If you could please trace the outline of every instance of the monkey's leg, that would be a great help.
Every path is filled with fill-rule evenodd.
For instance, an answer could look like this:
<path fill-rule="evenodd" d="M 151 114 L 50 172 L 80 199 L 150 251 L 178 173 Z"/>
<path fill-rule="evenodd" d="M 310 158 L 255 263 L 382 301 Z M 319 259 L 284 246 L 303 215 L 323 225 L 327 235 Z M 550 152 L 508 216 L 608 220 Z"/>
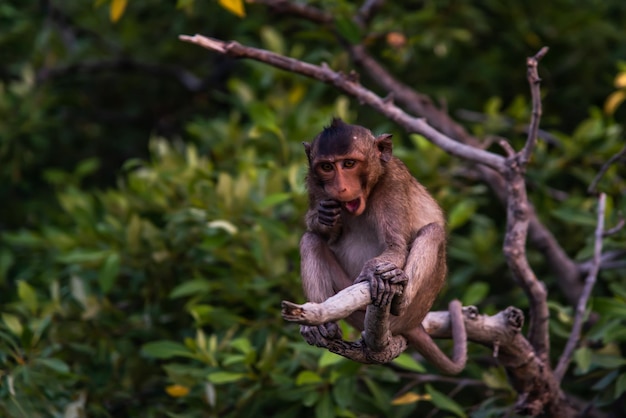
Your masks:
<path fill-rule="evenodd" d="M 325 240 L 313 232 L 308 232 L 303 235 L 300 243 L 301 261 L 301 273 L 303 289 L 307 300 L 311 302 L 321 303 L 335 294 L 337 290 L 347 287 L 351 282 L 333 254 Z M 301 333 L 307 343 L 321 347 L 327 347 L 330 340 L 341 339 L 342 337 L 339 327 L 333 322 L 316 326 L 301 325 Z"/>
<path fill-rule="evenodd" d="M 411 315 L 402 321 L 405 325 L 407 320 L 415 319 L 413 326 L 419 326 L 422 320 L 431 308 L 439 293 L 444 283 L 447 271 L 445 249 L 446 236 L 443 227 L 432 222 L 420 229 L 410 247 L 404 270 L 408 280 L 401 295 L 394 298 L 391 308 L 391 312 L 398 316 Z"/>
<path fill-rule="evenodd" d="M 411 345 L 425 357 L 431 363 L 446 373 L 455 374 L 463 370 L 466 362 L 467 339 L 461 304 L 457 301 L 452 301 L 449 306 L 452 336 L 454 343 L 452 360 L 446 356 L 422 327 L 421 322 L 430 309 L 444 283 L 446 273 L 445 254 L 445 232 L 442 226 L 435 224 L 429 224 L 422 228 L 418 233 L 411 247 L 405 268 L 405 273 L 410 277 L 397 307 L 401 316 L 392 318 L 392 331 L 396 332 L 396 328 L 404 328 L 403 334 Z"/>

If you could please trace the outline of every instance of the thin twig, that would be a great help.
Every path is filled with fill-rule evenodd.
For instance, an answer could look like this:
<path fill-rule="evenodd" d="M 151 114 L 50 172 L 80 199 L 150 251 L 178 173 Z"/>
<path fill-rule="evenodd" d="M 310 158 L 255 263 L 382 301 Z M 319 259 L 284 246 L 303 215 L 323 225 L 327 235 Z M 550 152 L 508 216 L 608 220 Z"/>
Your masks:
<path fill-rule="evenodd" d="M 560 358 L 557 366 L 554 372 L 555 378 L 560 382 L 565 374 L 572 357 L 573 353 L 579 342 L 587 304 L 589 298 L 591 294 L 599 272 L 602 253 L 602 240 L 604 229 L 604 215 L 606 203 L 606 195 L 602 192 L 599 197 L 598 205 L 597 226 L 596 224 L 593 262 L 588 275 L 586 278 L 584 288 L 576 308 L 576 313 L 572 329 L 565 348 Z"/>
<path fill-rule="evenodd" d="M 532 101 L 532 113 L 531 122 L 528 131 L 527 141 L 520 155 L 520 163 L 524 166 L 526 165 L 534 149 L 535 143 L 536 145 L 537 134 L 542 113 L 542 104 L 540 92 L 540 84 L 541 80 L 538 74 L 538 63 L 547 53 L 549 48 L 544 46 L 535 56 L 527 58 L 527 75 L 530 85 Z"/>

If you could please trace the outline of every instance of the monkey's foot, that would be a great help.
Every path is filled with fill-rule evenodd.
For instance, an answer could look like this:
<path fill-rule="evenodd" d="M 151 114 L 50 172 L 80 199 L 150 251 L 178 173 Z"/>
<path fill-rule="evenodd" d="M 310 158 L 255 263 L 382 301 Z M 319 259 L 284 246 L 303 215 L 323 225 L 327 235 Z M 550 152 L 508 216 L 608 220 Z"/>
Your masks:
<path fill-rule="evenodd" d="M 300 329 L 301 334 L 307 343 L 318 347 L 327 348 L 332 341 L 338 340 L 342 340 L 342 332 L 338 325 L 334 322 L 329 322 L 324 324 L 315 326 L 302 325 Z"/>

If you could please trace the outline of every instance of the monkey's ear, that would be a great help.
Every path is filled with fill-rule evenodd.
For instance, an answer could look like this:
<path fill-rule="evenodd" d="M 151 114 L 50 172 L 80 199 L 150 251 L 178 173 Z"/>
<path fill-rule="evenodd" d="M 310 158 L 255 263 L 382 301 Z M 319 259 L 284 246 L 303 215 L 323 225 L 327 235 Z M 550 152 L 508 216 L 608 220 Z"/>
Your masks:
<path fill-rule="evenodd" d="M 381 134 L 375 138 L 377 147 L 380 152 L 381 152 L 380 156 L 381 160 L 387 162 L 391 159 L 392 155 L 392 142 L 391 140 L 392 134 Z"/>
<path fill-rule="evenodd" d="M 311 160 L 310 156 L 311 148 L 311 144 L 307 142 L 302 142 L 302 146 L 303 145 L 305 149 L 305 153 L 310 164 Z"/>

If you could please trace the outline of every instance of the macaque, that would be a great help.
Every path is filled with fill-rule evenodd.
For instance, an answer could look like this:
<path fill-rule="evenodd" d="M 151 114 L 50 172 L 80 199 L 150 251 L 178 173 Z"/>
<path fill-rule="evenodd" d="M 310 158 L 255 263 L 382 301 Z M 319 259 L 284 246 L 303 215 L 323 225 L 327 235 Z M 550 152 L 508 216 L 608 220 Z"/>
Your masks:
<path fill-rule="evenodd" d="M 305 296 L 311 302 L 321 303 L 341 290 L 355 283 L 368 282 L 372 300 L 366 311 L 356 311 L 345 320 L 362 332 L 370 309 L 388 312 L 389 329 L 393 336 L 400 335 L 427 360 L 446 373 L 455 374 L 464 369 L 466 358 L 466 338 L 460 302 L 450 303 L 450 314 L 453 332 L 454 348 L 452 360 L 443 353 L 423 328 L 422 322 L 444 284 L 447 270 L 446 263 L 444 218 L 441 208 L 398 158 L 392 155 L 391 134 L 385 134 L 375 137 L 367 128 L 347 124 L 336 117 L 311 143 L 304 143 L 309 165 L 307 184 L 310 202 L 306 218 L 307 229 L 300 242 L 302 279 Z M 325 341 L 343 337 L 335 322 L 316 326 L 301 325 L 301 332 L 305 340 L 311 345 L 326 346 Z"/>

